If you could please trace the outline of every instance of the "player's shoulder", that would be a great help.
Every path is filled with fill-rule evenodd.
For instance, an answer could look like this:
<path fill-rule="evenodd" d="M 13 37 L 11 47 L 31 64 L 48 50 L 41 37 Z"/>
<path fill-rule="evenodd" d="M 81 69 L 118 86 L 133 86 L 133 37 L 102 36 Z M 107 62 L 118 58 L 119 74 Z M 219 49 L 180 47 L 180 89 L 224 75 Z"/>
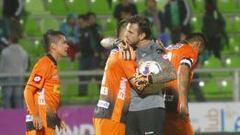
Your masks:
<path fill-rule="evenodd" d="M 116 47 L 112 49 L 110 53 L 113 53 L 114 54 L 119 52 L 119 49 Z"/>
<path fill-rule="evenodd" d="M 39 64 L 44 64 L 44 65 L 49 63 L 50 61 L 50 60 L 46 54 L 45 56 L 43 56 L 40 58 L 39 59 L 37 62 Z"/>
<path fill-rule="evenodd" d="M 175 50 L 175 52 L 182 53 L 186 53 L 184 54 L 189 53 L 190 53 L 194 52 L 192 47 L 188 44 L 184 43 L 178 43 L 174 45 L 170 45 L 167 47 L 167 51 L 168 49 L 170 51 Z"/>
<path fill-rule="evenodd" d="M 35 68 L 47 68 L 51 66 L 52 65 L 54 64 L 51 64 L 51 60 L 49 59 L 47 55 L 46 55 L 44 56 L 43 56 L 40 58 L 39 59 L 36 63 L 35 66 Z"/>
<path fill-rule="evenodd" d="M 119 54 L 119 49 L 117 48 L 113 48 L 110 52 L 109 57 L 114 57 Z"/>

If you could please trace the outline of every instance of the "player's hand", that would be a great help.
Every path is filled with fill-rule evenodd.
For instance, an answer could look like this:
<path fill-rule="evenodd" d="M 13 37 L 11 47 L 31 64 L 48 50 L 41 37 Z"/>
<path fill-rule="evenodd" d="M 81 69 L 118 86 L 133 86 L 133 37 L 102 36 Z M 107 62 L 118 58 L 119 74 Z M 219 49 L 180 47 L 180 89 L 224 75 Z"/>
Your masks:
<path fill-rule="evenodd" d="M 129 45 L 122 41 L 122 42 L 118 44 L 118 46 L 120 53 L 120 58 L 124 60 L 130 61 L 131 60 L 136 60 L 136 51 Z"/>
<path fill-rule="evenodd" d="M 130 81 L 133 86 L 137 91 L 139 94 L 150 84 L 149 80 L 149 76 L 144 75 L 137 73 L 136 72 Z"/>
<path fill-rule="evenodd" d="M 60 121 L 57 125 L 57 126 L 60 131 L 66 132 L 67 127 L 66 123 L 62 120 L 60 120 Z"/>
<path fill-rule="evenodd" d="M 102 39 L 100 42 L 100 44 L 106 49 L 111 49 L 115 46 L 113 45 L 116 44 L 118 40 L 116 38 L 109 37 Z"/>
<path fill-rule="evenodd" d="M 36 130 L 41 130 L 42 128 L 42 122 L 39 116 L 40 115 L 36 115 L 34 116 L 33 117 L 33 124 Z"/>
<path fill-rule="evenodd" d="M 185 120 L 189 119 L 189 113 L 188 109 L 187 104 L 183 103 L 180 103 L 179 110 L 179 112 L 182 118 Z"/>

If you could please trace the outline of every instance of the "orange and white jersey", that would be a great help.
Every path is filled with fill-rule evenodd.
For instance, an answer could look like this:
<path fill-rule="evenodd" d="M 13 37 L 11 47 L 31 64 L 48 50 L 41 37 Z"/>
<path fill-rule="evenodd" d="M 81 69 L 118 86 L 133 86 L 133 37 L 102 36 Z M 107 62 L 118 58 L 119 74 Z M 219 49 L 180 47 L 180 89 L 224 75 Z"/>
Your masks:
<path fill-rule="evenodd" d="M 130 84 L 129 79 L 132 77 L 136 70 L 136 62 L 134 61 L 126 61 L 122 60 L 119 56 L 120 54 L 118 50 L 119 49 L 113 49 L 110 54 L 106 64 L 104 73 L 102 81 L 100 93 L 100 97 L 95 110 L 94 115 L 95 118 L 105 118 L 110 119 L 117 122 L 125 122 L 126 120 L 126 114 L 128 110 L 130 99 Z"/>
<path fill-rule="evenodd" d="M 183 44 L 179 43 L 180 44 L 173 45 L 168 47 L 167 50 L 167 54 L 164 56 L 162 57 L 167 57 L 174 67 L 176 72 L 181 64 L 185 64 L 185 65 L 189 66 L 190 70 L 191 70 L 190 79 L 189 81 L 191 82 L 193 73 L 193 71 L 196 66 L 198 55 L 197 51 L 194 50 L 191 46 L 187 44 Z M 173 90 L 177 90 L 177 80 L 175 80 L 170 82 L 169 82 L 167 86 L 171 89 Z"/>
<path fill-rule="evenodd" d="M 57 64 L 53 57 L 49 54 L 45 56 L 38 60 L 34 67 L 27 83 L 27 85 L 30 85 L 35 87 L 39 89 L 34 96 L 36 101 L 35 101 L 38 106 L 45 106 L 47 110 L 45 111 L 56 112 L 59 107 L 60 103 L 60 90 L 59 92 L 60 83 L 59 76 L 57 68 Z"/>

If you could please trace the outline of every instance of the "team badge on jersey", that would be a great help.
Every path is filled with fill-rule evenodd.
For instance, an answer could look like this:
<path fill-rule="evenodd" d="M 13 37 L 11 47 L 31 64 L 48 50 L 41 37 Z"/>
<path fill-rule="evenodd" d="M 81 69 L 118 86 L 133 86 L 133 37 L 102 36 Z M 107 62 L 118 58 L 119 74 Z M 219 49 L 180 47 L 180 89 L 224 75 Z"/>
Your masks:
<path fill-rule="evenodd" d="M 38 83 L 42 80 L 42 76 L 35 74 L 33 80 L 33 82 Z"/>
<path fill-rule="evenodd" d="M 155 61 L 144 61 L 146 62 L 142 62 L 139 66 L 139 73 L 144 74 L 142 75 L 156 74 L 160 73 L 162 70 L 162 69 L 159 63 Z"/>

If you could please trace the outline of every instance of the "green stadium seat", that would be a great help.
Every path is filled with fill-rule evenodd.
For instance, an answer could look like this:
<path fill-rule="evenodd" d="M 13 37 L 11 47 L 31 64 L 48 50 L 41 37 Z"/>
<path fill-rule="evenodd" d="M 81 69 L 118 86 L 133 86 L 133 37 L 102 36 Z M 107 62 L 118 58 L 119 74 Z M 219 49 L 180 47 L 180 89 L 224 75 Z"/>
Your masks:
<path fill-rule="evenodd" d="M 94 78 L 90 81 L 89 80 L 88 87 L 88 96 L 95 97 L 99 95 L 100 90 L 99 86 Z"/>
<path fill-rule="evenodd" d="M 234 18 L 225 16 L 224 17 L 226 24 L 226 29 L 225 27 L 226 32 L 230 32 L 228 33 L 232 32 L 237 31 L 233 29 L 233 24 Z"/>
<path fill-rule="evenodd" d="M 98 14 L 99 16 L 99 14 L 108 15 L 112 15 L 113 11 L 112 9 L 114 8 L 110 9 L 108 5 L 107 0 L 96 0 L 91 2 L 90 11 L 91 11 Z"/>
<path fill-rule="evenodd" d="M 145 0 L 134 0 L 136 4 L 138 12 L 138 13 L 142 13 L 146 8 L 146 5 Z"/>
<path fill-rule="evenodd" d="M 235 0 L 220 0 L 216 1 L 218 2 L 218 7 L 221 12 L 232 12 L 236 11 L 237 7 L 236 9 L 236 5 Z"/>
<path fill-rule="evenodd" d="M 192 29 L 193 27 L 193 32 L 201 32 L 202 30 L 202 18 L 199 16 L 193 16 L 191 19 Z"/>
<path fill-rule="evenodd" d="M 226 59 L 226 64 L 228 67 L 235 68 L 240 68 L 240 65 L 239 56 L 232 56 Z"/>
<path fill-rule="evenodd" d="M 196 1 L 196 5 L 195 8 L 192 2 L 192 0 L 188 0 L 189 5 L 193 13 L 203 13 L 204 11 L 204 0 L 194 0 Z"/>
<path fill-rule="evenodd" d="M 204 94 L 212 94 L 216 93 L 217 86 L 216 85 L 216 80 L 214 79 L 210 79 L 206 81 L 204 81 L 204 85 L 202 87 Z"/>
<path fill-rule="evenodd" d="M 116 19 L 112 18 L 114 17 L 108 17 L 110 18 L 106 18 L 105 21 L 103 18 L 104 22 L 105 23 L 101 23 L 102 25 L 103 31 L 105 36 L 111 36 L 116 35 L 115 32 L 117 27 L 117 23 Z M 107 19 L 107 24 L 106 22 Z"/>
<path fill-rule="evenodd" d="M 239 54 L 240 50 L 240 38 L 239 40 L 238 35 L 236 35 L 230 34 L 229 37 L 229 46 L 225 46 L 222 52 L 222 53 L 224 56 L 235 55 Z"/>
<path fill-rule="evenodd" d="M 218 68 L 222 67 L 220 60 L 216 58 L 213 56 L 212 55 L 209 59 L 204 62 L 204 67 L 207 68 Z"/>
<path fill-rule="evenodd" d="M 19 44 L 26 50 L 29 55 L 34 55 L 31 53 L 33 50 L 34 46 L 33 42 L 29 41 L 31 40 L 27 40 L 23 38 L 19 40 Z"/>
<path fill-rule="evenodd" d="M 207 100 L 221 100 L 219 99 L 224 100 L 231 99 L 232 95 L 232 81 L 230 79 L 220 78 L 213 78 L 211 79 L 210 79 L 206 81 L 205 82 L 203 87 L 202 88 L 204 95 L 205 96 Z"/>
<path fill-rule="evenodd" d="M 69 0 L 66 4 L 66 8 L 68 12 L 69 14 L 69 12 L 73 12 L 79 14 L 83 14 L 89 11 L 90 5 L 90 3 L 91 5 L 90 0 L 88 4 L 86 0 Z M 99 6 L 101 6 L 100 4 Z"/>
<path fill-rule="evenodd" d="M 65 84 L 67 85 L 62 85 L 62 88 L 60 89 L 63 94 L 63 96 L 70 97 L 77 96 L 78 94 L 78 85 L 76 84 Z M 68 80 L 71 80 L 76 79 L 78 78 L 68 78 Z M 65 81 L 63 80 L 62 80 L 63 82 Z"/>
<path fill-rule="evenodd" d="M 25 10 L 27 11 L 33 15 L 44 15 L 49 14 L 46 10 L 44 6 L 44 4 L 42 0 L 26 0 L 25 5 Z"/>
<path fill-rule="evenodd" d="M 40 29 L 42 33 L 44 33 L 48 30 L 50 29 L 57 30 L 59 29 L 59 24 L 58 20 L 55 19 L 54 16 L 45 16 L 40 22 Z"/>
<path fill-rule="evenodd" d="M 164 7 L 168 1 L 169 0 L 157 0 L 157 5 L 158 9 L 162 10 L 163 11 L 164 11 Z"/>
<path fill-rule="evenodd" d="M 26 21 L 25 23 L 24 21 L 24 31 L 27 36 L 40 36 L 41 34 L 39 27 L 39 23 L 38 25 L 36 18 L 33 18 L 33 16 L 29 16 Z"/>
<path fill-rule="evenodd" d="M 146 0 L 134 0 L 135 2 L 139 13 L 142 13 L 146 8 L 147 10 Z M 166 5 L 167 0 L 157 0 L 157 5 L 158 9 L 162 10 L 163 11 L 164 10 L 164 6 Z"/>
<path fill-rule="evenodd" d="M 37 59 L 45 54 L 44 48 L 43 46 L 40 38 L 37 38 L 33 40 L 27 39 L 21 39 L 19 40 L 19 44 L 26 50 L 29 56 L 30 60 L 30 68 L 31 70 L 34 65 Z"/>
<path fill-rule="evenodd" d="M 236 16 L 234 18 L 233 25 L 233 29 L 237 31 L 234 32 L 240 32 L 240 14 L 236 14 Z"/>
<path fill-rule="evenodd" d="M 69 57 L 65 57 L 63 58 L 62 58 L 60 63 L 58 65 L 59 70 L 62 71 L 77 71 L 78 69 L 79 63 L 78 65 L 78 60 L 76 59 L 75 61 L 71 61 Z"/>
<path fill-rule="evenodd" d="M 67 15 L 67 12 L 65 0 L 48 0 L 48 4 L 47 6 L 50 13 L 56 15 Z"/>
<path fill-rule="evenodd" d="M 230 40 L 230 45 L 231 50 L 234 50 L 232 51 L 233 53 L 234 54 L 239 55 L 240 53 L 239 54 L 240 50 L 240 41 L 239 34 L 237 35 L 236 33 L 236 35 L 231 37 L 230 39 L 232 38 L 232 40 Z"/>
<path fill-rule="evenodd" d="M 215 68 L 221 68 L 227 65 L 223 65 L 226 63 L 220 61 L 220 60 L 216 58 L 212 55 L 209 59 L 204 62 L 204 68 L 208 68 L 212 69 Z M 210 76 L 215 77 L 226 77 L 230 75 L 230 73 L 228 72 L 213 72 L 209 74 Z"/>

